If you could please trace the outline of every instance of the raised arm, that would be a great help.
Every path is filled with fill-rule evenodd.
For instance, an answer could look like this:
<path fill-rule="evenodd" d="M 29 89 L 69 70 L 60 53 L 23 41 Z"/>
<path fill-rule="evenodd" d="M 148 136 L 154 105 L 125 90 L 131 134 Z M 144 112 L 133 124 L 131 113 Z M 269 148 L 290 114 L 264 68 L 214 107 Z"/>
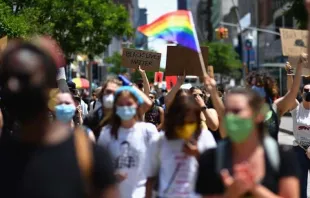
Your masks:
<path fill-rule="evenodd" d="M 219 127 L 219 120 L 218 115 L 215 109 L 208 109 L 203 99 L 198 95 L 195 98 L 195 99 L 199 105 L 203 114 L 206 119 L 206 123 L 209 129 L 213 130 L 211 131 L 216 131 Z"/>
<path fill-rule="evenodd" d="M 204 83 L 206 88 L 210 94 L 211 99 L 214 107 L 218 115 L 219 120 L 220 134 L 222 138 L 226 137 L 226 135 L 222 127 L 221 123 L 225 113 L 225 108 L 222 99 L 219 97 L 218 92 L 216 86 L 216 81 L 208 76 L 207 75 L 204 79 Z"/>
<path fill-rule="evenodd" d="M 301 81 L 302 69 L 302 63 L 306 60 L 307 56 L 306 54 L 302 54 L 298 62 L 298 63 L 295 76 L 292 87 L 291 88 L 284 97 L 281 98 L 274 103 L 277 105 L 277 109 L 281 117 L 283 115 L 288 111 L 294 109 L 298 105 L 298 101 L 296 99 L 299 89 Z"/>
<path fill-rule="evenodd" d="M 179 76 L 176 84 L 167 95 L 165 98 L 165 102 L 166 108 L 167 110 L 173 101 L 178 91 L 184 82 L 186 75 L 182 76 Z"/>
<path fill-rule="evenodd" d="M 138 69 L 138 70 L 142 78 L 143 82 L 144 93 L 148 96 L 150 92 L 150 86 L 149 81 L 146 74 L 145 70 L 141 69 L 140 65 Z"/>
<path fill-rule="evenodd" d="M 287 61 L 285 68 L 285 69 L 287 73 L 287 90 L 288 92 L 291 88 L 293 83 L 293 74 L 294 76 L 293 71 L 293 69 L 290 63 L 288 62 Z"/>
<path fill-rule="evenodd" d="M 152 102 L 146 94 L 137 88 L 133 86 L 136 91 L 142 98 L 144 102 L 143 103 L 140 107 L 139 110 L 141 114 L 145 114 L 145 112 L 147 112 L 150 108 L 152 106 Z"/>

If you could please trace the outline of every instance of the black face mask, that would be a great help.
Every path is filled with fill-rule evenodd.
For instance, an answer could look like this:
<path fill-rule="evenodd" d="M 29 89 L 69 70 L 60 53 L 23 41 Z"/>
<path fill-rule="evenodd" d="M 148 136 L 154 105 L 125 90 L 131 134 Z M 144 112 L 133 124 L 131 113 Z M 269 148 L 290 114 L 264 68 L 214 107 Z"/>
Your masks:
<path fill-rule="evenodd" d="M 43 87 L 39 86 L 30 86 L 27 82 L 20 79 L 21 83 L 19 83 L 25 86 L 21 87 L 20 91 L 14 92 L 7 88 L 6 86 L 2 91 L 3 95 L 3 101 L 4 105 L 8 108 L 9 113 L 21 122 L 29 121 L 34 120 L 39 117 L 42 113 L 47 113 L 47 95 L 45 94 L 45 90 Z"/>
<path fill-rule="evenodd" d="M 310 92 L 307 92 L 303 93 L 303 98 L 306 102 L 310 102 Z"/>

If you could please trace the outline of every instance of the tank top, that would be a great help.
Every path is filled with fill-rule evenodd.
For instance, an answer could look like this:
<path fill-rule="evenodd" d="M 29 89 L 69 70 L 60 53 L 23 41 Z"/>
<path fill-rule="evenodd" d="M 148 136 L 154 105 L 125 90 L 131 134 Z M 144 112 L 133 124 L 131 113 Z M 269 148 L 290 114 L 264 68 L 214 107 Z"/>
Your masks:
<path fill-rule="evenodd" d="M 310 146 L 310 110 L 304 108 L 303 104 L 301 102 L 296 108 L 291 111 L 293 122 L 293 132 L 295 139 L 298 143 L 299 144 L 306 148 Z M 297 145 L 295 141 L 294 143 L 295 147 Z"/>
<path fill-rule="evenodd" d="M 160 114 L 159 107 L 155 105 L 153 105 L 153 106 L 149 111 L 145 113 L 145 121 L 153 124 L 156 126 L 160 124 Z"/>

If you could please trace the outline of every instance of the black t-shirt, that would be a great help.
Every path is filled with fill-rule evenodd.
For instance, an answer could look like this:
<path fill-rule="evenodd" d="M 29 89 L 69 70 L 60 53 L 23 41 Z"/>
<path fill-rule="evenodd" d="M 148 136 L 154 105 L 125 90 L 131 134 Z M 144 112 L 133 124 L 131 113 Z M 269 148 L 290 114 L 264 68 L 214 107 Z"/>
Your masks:
<path fill-rule="evenodd" d="M 210 149 L 203 153 L 200 158 L 199 163 L 199 169 L 197 181 L 196 186 L 196 191 L 200 194 L 206 196 L 216 195 L 220 195 L 224 194 L 225 190 L 220 174 L 216 170 L 216 149 Z M 280 167 L 278 172 L 274 170 L 269 161 L 265 153 L 265 162 L 266 172 L 261 184 L 273 192 L 278 194 L 278 185 L 279 179 L 290 176 L 294 176 L 298 178 L 299 171 L 297 163 L 298 161 L 291 148 L 287 146 L 279 146 L 280 160 Z M 232 175 L 232 163 L 230 158 L 225 166 L 229 171 Z"/>
<path fill-rule="evenodd" d="M 80 167 L 78 166 L 73 135 L 69 139 L 57 145 L 51 146 L 36 146 L 24 144 L 13 139 L 5 144 L 0 145 L 0 197 L 21 198 L 85 198 L 85 190 L 84 186 L 85 182 L 82 178 Z M 110 154 L 106 150 L 94 144 L 93 149 L 94 158 L 93 165 L 93 184 L 96 190 L 102 190 L 115 183 L 114 170 Z"/>

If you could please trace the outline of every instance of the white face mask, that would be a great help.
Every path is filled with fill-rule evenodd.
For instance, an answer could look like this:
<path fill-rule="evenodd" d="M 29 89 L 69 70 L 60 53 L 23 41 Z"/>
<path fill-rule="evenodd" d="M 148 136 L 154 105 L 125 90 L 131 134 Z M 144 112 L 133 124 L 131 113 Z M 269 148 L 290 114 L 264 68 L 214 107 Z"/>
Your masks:
<path fill-rule="evenodd" d="M 114 95 L 112 94 L 108 94 L 110 95 L 104 95 L 102 99 L 104 108 L 111 109 L 113 107 L 114 99 Z"/>

